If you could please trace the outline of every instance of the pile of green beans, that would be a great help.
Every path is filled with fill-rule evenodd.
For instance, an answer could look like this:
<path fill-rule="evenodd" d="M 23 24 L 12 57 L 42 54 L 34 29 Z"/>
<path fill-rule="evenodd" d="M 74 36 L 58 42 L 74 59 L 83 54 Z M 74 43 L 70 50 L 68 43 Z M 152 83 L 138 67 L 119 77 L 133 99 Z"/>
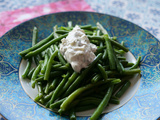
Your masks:
<path fill-rule="evenodd" d="M 130 50 L 124 46 L 124 42 L 119 43 L 116 36 L 111 37 L 103 26 L 98 22 L 96 26 L 88 25 L 84 25 L 79 27 L 84 30 L 84 31 L 91 43 L 95 44 L 97 46 L 97 50 L 95 53 L 96 57 L 92 63 L 86 68 L 82 69 L 80 73 L 75 72 L 67 61 L 64 59 L 59 50 L 59 44 L 61 43 L 61 39 L 66 37 L 73 28 L 72 22 L 68 21 L 68 26 L 64 26 L 58 27 L 56 24 L 53 28 L 53 32 L 46 38 L 37 42 L 38 36 L 38 30 L 35 26 L 33 29 L 32 45 L 33 46 L 19 53 L 27 62 L 26 67 L 22 75 L 22 78 L 31 80 L 31 85 L 34 89 L 36 85 L 38 89 L 38 94 L 34 100 L 47 108 L 51 110 L 56 111 L 61 115 L 65 115 L 68 114 L 71 120 L 76 120 L 76 112 L 88 110 L 93 108 L 96 110 L 90 118 L 92 120 L 98 119 L 101 114 L 106 107 L 110 104 L 119 104 L 120 102 L 119 98 L 124 94 L 131 84 L 132 83 L 128 80 L 136 74 L 140 74 L 141 71 L 139 67 L 141 58 L 139 55 L 136 64 L 128 62 L 124 56 L 124 54 Z M 32 68 L 32 64 L 36 64 L 36 67 Z"/>

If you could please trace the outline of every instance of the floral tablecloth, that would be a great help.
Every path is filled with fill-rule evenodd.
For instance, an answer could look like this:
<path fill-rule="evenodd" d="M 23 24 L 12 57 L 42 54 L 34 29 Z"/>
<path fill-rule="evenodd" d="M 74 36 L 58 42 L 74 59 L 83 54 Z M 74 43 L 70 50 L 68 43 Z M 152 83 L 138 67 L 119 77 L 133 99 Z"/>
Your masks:
<path fill-rule="evenodd" d="M 158 0 L 0 0 L 0 36 L 2 36 L 8 31 L 17 25 L 32 18 L 47 14 L 65 11 L 89 11 L 103 13 L 119 17 L 132 22 L 138 25 L 149 32 L 153 35 L 159 40 L 160 40 L 160 1 Z M 156 113 L 149 113 L 145 110 L 140 113 L 137 112 L 137 114 L 141 114 L 141 118 L 138 119 L 155 119 L 159 117 Z M 0 100 L 3 96 L 4 92 L 1 88 L 2 84 L 0 82 Z M 114 118 L 120 119 L 124 119 L 131 120 L 132 118 L 131 116 L 128 118 L 127 114 L 126 117 L 122 118 L 118 116 Z M 156 99 L 158 99 L 160 91 L 156 93 L 151 96 Z M 2 105 L 1 100 L 0 103 L 0 114 L 3 110 L 1 106 Z M 158 103 L 157 105 L 157 111 L 155 111 L 160 113 L 159 107 L 160 108 Z M 112 117 L 109 113 L 106 119 L 111 119 Z M 6 114 L 2 114 L 7 118 Z M 14 108 L 16 105 L 11 106 Z M 36 104 L 34 104 L 36 108 L 37 108 Z M 0 117 L 0 120 L 4 118 Z M 116 112 L 119 113 L 118 109 Z M 11 115 L 9 118 L 12 119 Z M 9 93 L 7 94 L 11 94 L 13 93 Z M 151 99 L 153 98 L 148 98 Z"/>

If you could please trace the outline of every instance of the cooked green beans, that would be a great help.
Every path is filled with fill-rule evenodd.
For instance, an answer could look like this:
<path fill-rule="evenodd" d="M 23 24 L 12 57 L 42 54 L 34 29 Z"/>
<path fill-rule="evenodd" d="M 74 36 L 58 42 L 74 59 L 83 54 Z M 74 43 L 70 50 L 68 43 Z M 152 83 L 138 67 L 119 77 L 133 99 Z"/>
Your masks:
<path fill-rule="evenodd" d="M 130 81 L 126 81 L 119 91 L 117 92 L 115 96 L 119 98 L 124 94 L 126 90 L 130 87 L 131 83 Z"/>
<path fill-rule="evenodd" d="M 41 69 L 41 73 L 44 74 L 46 69 L 49 58 L 48 54 L 45 54 L 45 56 L 43 66 Z"/>
<path fill-rule="evenodd" d="M 136 62 L 130 69 L 133 69 L 138 67 L 140 63 L 141 57 L 142 56 L 139 56 Z"/>
<path fill-rule="evenodd" d="M 33 45 L 37 44 L 38 31 L 37 27 L 34 27 L 33 30 L 32 42 L 32 46 L 35 46 Z"/>
<path fill-rule="evenodd" d="M 51 105 L 57 98 L 60 94 L 59 93 L 64 85 L 68 79 L 69 75 L 70 77 L 70 72 L 68 72 L 60 83 L 57 87 L 52 95 L 50 102 Z"/>
<path fill-rule="evenodd" d="M 40 64 L 39 64 L 34 71 L 32 75 L 31 80 L 32 88 L 35 88 L 36 81 L 34 80 L 36 79 L 38 74 L 39 74 L 41 67 L 40 69 Z"/>
<path fill-rule="evenodd" d="M 101 64 L 96 65 L 98 66 L 98 68 L 100 71 L 105 81 L 106 79 L 107 81 L 108 76 L 106 72 L 105 71 L 105 70 L 102 66 Z"/>
<path fill-rule="evenodd" d="M 101 102 L 97 108 L 94 112 L 92 116 L 91 115 L 90 120 L 97 120 L 100 115 L 103 111 L 104 109 L 107 105 L 109 101 L 112 94 L 113 89 L 114 85 L 112 83 L 108 90 L 106 94 Z"/>
<path fill-rule="evenodd" d="M 31 57 L 40 53 L 45 50 L 50 46 L 55 43 L 59 41 L 63 38 L 67 36 L 67 34 L 66 34 L 64 35 L 63 35 L 57 38 L 53 39 L 47 43 L 38 48 L 33 51 L 26 52 L 28 53 L 25 55 L 26 58 Z M 36 46 L 38 44 L 37 42 Z M 34 46 L 33 45 L 33 47 L 34 47 Z"/>
<path fill-rule="evenodd" d="M 80 75 L 81 76 L 78 76 L 76 80 L 75 80 L 64 94 L 64 96 L 67 96 L 68 95 L 75 90 L 77 85 L 81 82 L 88 73 L 94 66 L 102 56 L 101 52 L 100 54 L 98 54 L 94 61 L 90 64 L 88 68 L 83 71 Z"/>
<path fill-rule="evenodd" d="M 48 63 L 46 67 L 46 70 L 44 76 L 44 80 L 48 80 L 49 78 L 50 70 L 51 72 L 52 61 L 54 58 L 58 53 L 57 49 L 56 51 L 53 52 L 55 53 L 53 53 L 48 61 Z"/>
<path fill-rule="evenodd" d="M 32 51 L 39 48 L 43 45 L 50 41 L 52 38 L 53 40 L 53 33 L 51 33 L 48 37 L 42 40 L 32 47 L 25 50 L 19 53 L 19 55 L 21 55 L 23 57 L 31 51 Z"/>
<path fill-rule="evenodd" d="M 77 89 L 69 95 L 61 105 L 60 108 L 62 111 L 65 111 L 67 108 L 76 97 L 86 90 L 93 88 L 92 87 L 100 85 L 105 83 L 109 81 L 107 80 L 103 81 L 101 81 L 94 84 L 89 84 L 85 86 L 81 87 Z"/>
<path fill-rule="evenodd" d="M 29 73 L 32 61 L 31 59 L 28 59 L 26 67 L 22 75 L 22 79 L 23 77 L 25 79 Z"/>
<path fill-rule="evenodd" d="M 116 65 L 115 62 L 113 49 L 110 41 L 108 35 L 104 35 L 105 42 L 107 50 L 109 62 L 110 68 L 112 70 L 116 69 Z"/>
<path fill-rule="evenodd" d="M 70 120 L 76 120 L 76 111 L 83 111 L 95 108 L 94 112 L 90 118 L 92 120 L 96 120 L 107 106 L 110 104 L 114 104 L 116 105 L 120 103 L 120 98 L 126 91 L 130 87 L 131 83 L 126 77 L 131 77 L 136 74 L 140 74 L 141 72 L 140 68 L 139 68 L 141 57 L 138 58 L 135 64 L 128 62 L 124 54 L 130 50 L 125 47 L 125 43 L 123 41 L 120 43 L 117 41 L 120 39 L 115 36 L 110 36 L 105 28 L 98 22 L 96 27 L 89 24 L 81 26 L 80 27 L 84 31 L 88 38 L 91 43 L 96 45 L 97 49 L 95 53 L 95 59 L 85 68 L 84 68 L 78 73 L 73 70 L 70 64 L 61 53 L 60 48 L 61 40 L 67 36 L 69 32 L 73 29 L 73 25 L 72 21 L 68 21 L 67 26 L 63 26 L 59 27 L 56 24 L 53 28 L 53 32 L 46 38 L 37 43 L 38 34 L 38 30 L 35 26 L 33 30 L 32 43 L 32 47 L 29 48 L 19 53 L 22 57 L 29 61 L 28 62 L 22 76 L 24 79 L 27 78 L 31 80 L 31 84 L 32 88 L 38 87 L 38 94 L 34 100 L 39 103 L 44 105 L 45 107 L 58 112 L 60 115 L 65 114 L 69 115 Z M 34 67 L 35 65 L 34 69 L 31 65 L 35 63 Z M 34 57 L 35 62 L 31 62 Z"/>

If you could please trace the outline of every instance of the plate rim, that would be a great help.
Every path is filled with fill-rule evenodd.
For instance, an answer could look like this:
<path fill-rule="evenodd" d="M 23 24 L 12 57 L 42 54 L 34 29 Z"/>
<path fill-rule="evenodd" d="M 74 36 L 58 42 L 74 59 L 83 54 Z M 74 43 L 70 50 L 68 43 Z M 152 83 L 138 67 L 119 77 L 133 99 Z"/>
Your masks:
<path fill-rule="evenodd" d="M 60 14 L 65 13 L 88 13 L 86 14 L 90 13 L 94 14 L 98 14 L 114 17 L 120 19 L 133 24 L 134 25 L 138 26 L 140 29 L 146 32 L 155 39 L 153 40 L 160 43 L 160 41 L 152 34 L 151 33 L 140 26 L 130 21 L 126 20 L 122 18 L 107 14 L 103 13 L 93 12 L 79 11 L 66 11 L 64 12 L 51 13 L 49 14 L 43 15 L 36 17 L 33 18 L 23 22 L 19 24 L 12 28 L 0 37 L 0 39 L 1 39 L 6 36 L 8 35 L 8 33 L 15 29 L 23 24 L 26 24 L 28 22 L 38 18 L 50 15 Z M 19 66 L 18 68 L 18 73 L 19 71 Z M 147 42 L 148 45 L 150 42 Z M 21 60 L 20 61 L 22 61 L 22 57 Z M 18 63 L 20 64 L 22 62 Z"/>

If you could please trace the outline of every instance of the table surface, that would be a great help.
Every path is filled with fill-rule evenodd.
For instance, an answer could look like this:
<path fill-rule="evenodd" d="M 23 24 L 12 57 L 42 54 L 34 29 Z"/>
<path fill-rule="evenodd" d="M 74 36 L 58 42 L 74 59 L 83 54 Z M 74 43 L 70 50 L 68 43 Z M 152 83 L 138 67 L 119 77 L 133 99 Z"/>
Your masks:
<path fill-rule="evenodd" d="M 159 40 L 160 40 L 160 0 L 0 0 L 0 30 L 0 37 L 2 36 L 8 31 L 17 25 L 32 18 L 43 15 L 51 13 L 66 11 L 91 11 L 108 14 L 111 15 L 122 18 L 136 24 L 149 32 Z M 4 119 L 0 115 L 0 120 Z"/>

